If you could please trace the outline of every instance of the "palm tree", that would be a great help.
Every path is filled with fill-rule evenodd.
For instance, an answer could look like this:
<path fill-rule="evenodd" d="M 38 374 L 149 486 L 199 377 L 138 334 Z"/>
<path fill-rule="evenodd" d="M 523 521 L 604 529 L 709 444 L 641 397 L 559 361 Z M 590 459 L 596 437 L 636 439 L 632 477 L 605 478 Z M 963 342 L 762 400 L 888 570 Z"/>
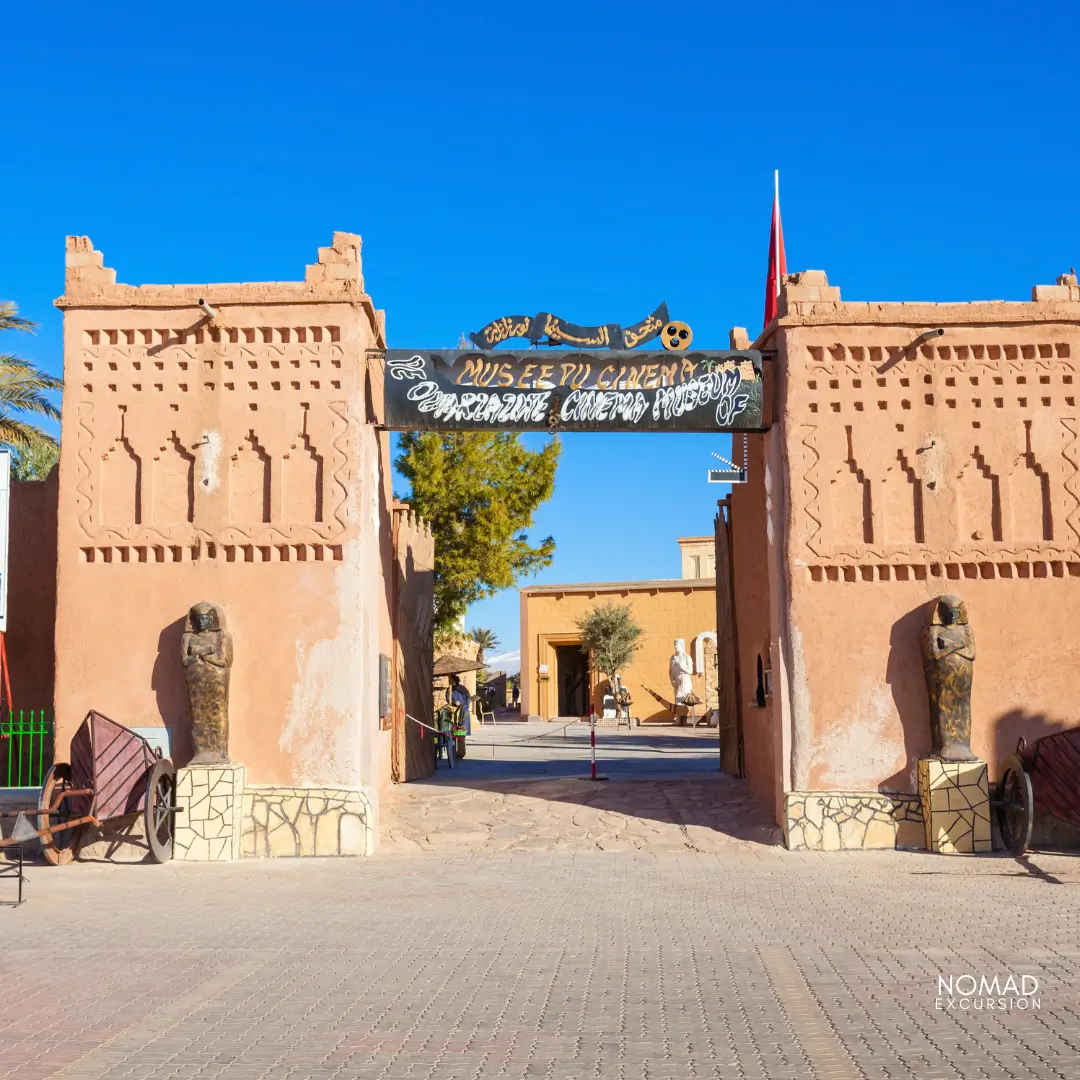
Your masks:
<path fill-rule="evenodd" d="M 483 663 L 485 650 L 490 650 L 496 648 L 499 644 L 499 640 L 492 630 L 484 628 L 474 628 L 468 631 L 468 638 L 477 643 L 480 647 L 479 663 Z"/>
<path fill-rule="evenodd" d="M 22 418 L 20 414 L 29 414 L 59 420 L 61 412 L 45 394 L 63 390 L 63 380 L 47 374 L 29 362 L 10 354 L 0 353 L 0 444 L 19 450 L 46 445 L 56 446 L 56 439 L 33 424 Z M 33 333 L 37 324 L 18 316 L 14 303 L 0 303 L 0 330 L 13 330 Z"/>

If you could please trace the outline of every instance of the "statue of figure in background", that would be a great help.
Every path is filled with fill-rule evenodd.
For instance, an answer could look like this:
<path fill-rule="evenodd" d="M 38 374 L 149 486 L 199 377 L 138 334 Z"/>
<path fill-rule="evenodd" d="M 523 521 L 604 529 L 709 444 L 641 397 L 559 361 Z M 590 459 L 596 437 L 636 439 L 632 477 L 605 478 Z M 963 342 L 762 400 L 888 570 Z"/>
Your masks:
<path fill-rule="evenodd" d="M 691 677 L 693 670 L 692 660 L 686 651 L 684 639 L 676 639 L 674 643 L 675 651 L 669 662 L 669 677 L 673 689 L 675 703 L 681 704 L 694 694 Z"/>
<path fill-rule="evenodd" d="M 629 722 L 631 718 L 630 713 L 630 708 L 633 703 L 629 690 L 623 683 L 620 674 L 615 673 L 613 692 L 617 720 L 625 719 Z"/>
<path fill-rule="evenodd" d="M 231 636 L 226 628 L 223 610 L 218 604 L 197 603 L 190 609 L 181 643 L 186 688 L 191 718 L 195 754 L 189 765 L 228 763 L 228 708 L 230 672 L 233 661 L 233 646 Z"/>
<path fill-rule="evenodd" d="M 971 697 L 975 645 L 964 602 L 955 596 L 943 595 L 932 601 L 931 620 L 922 630 L 922 649 L 925 678 L 928 692 L 932 750 L 933 755 L 945 761 L 968 761 L 977 760 L 970 747 L 971 731 Z"/>

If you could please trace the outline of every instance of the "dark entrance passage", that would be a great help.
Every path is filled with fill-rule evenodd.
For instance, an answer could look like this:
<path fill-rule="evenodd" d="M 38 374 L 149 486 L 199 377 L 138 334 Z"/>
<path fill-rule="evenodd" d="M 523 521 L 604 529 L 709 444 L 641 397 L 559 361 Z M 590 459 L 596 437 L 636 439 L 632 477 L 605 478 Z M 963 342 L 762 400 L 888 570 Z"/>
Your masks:
<path fill-rule="evenodd" d="M 556 665 L 556 676 L 558 680 L 558 716 L 579 717 L 587 714 L 589 706 L 589 668 L 587 656 L 582 652 L 579 644 L 555 645 Z"/>

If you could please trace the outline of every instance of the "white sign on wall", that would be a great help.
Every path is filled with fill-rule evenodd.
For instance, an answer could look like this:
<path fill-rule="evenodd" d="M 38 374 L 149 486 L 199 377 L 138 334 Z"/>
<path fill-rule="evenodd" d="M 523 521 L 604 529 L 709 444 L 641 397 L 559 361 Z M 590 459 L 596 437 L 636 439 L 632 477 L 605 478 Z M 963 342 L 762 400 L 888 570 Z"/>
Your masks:
<path fill-rule="evenodd" d="M 11 481 L 11 452 L 3 448 L 0 452 L 0 633 L 6 632 L 7 624 L 9 520 L 10 487 Z"/>

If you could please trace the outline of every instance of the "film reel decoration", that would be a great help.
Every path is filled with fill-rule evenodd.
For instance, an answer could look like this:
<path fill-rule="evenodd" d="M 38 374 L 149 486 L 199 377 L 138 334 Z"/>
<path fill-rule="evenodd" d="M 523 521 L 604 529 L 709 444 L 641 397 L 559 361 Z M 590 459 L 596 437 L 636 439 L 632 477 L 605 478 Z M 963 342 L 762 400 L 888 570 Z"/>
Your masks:
<path fill-rule="evenodd" d="M 684 351 L 688 349 L 692 341 L 692 330 L 685 322 L 673 321 L 666 324 L 661 334 L 662 347 L 668 351 Z"/>

